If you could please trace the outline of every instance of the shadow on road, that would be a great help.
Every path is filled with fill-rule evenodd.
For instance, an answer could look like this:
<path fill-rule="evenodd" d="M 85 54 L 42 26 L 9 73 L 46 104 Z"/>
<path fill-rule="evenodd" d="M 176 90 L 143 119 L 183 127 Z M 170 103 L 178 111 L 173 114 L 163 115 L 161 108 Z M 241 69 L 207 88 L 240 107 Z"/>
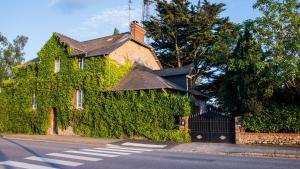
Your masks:
<path fill-rule="evenodd" d="M 9 139 L 5 138 L 0 135 L 0 141 L 1 139 L 13 144 L 19 147 L 35 156 L 40 157 L 42 156 L 31 149 L 19 143 Z M 59 166 L 51 163 L 43 162 L 45 163 L 51 166 L 51 167 L 58 168 L 59 168 Z M 6 154 L 4 154 L 0 151 L 1 155 L 0 153 L 0 157 L 2 157 L 2 154 L 3 154 L 4 158 L 4 159 L 9 160 L 5 155 Z M 11 167 L 5 166 L 5 169 L 12 169 Z"/>
<path fill-rule="evenodd" d="M 172 160 L 178 160 L 193 161 L 199 161 L 208 162 L 212 162 L 217 161 L 212 159 L 207 159 L 195 157 L 185 157 L 179 156 L 181 157 L 175 156 L 170 156 L 168 157 L 164 157 L 165 159 Z"/>
<path fill-rule="evenodd" d="M 0 158 L 1 160 L 2 158 L 4 162 L 5 161 L 9 160 L 7 156 L 1 151 L 1 148 L 0 150 Z M 7 169 L 13 169 L 13 167 L 3 165 L 2 168 Z M 6 140 L 4 139 L 3 138 L 3 137 L 0 133 L 0 140 Z M 0 162 L 1 164 L 2 160 Z"/>

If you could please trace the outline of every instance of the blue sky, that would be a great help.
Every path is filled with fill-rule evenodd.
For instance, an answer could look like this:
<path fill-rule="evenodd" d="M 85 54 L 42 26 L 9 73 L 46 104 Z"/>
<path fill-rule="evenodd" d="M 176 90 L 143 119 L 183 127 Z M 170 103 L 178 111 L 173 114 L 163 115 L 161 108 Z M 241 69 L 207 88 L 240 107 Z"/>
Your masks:
<path fill-rule="evenodd" d="M 30 38 L 25 48 L 25 59 L 28 60 L 37 56 L 37 53 L 51 36 L 53 32 L 59 32 L 78 40 L 86 40 L 108 35 L 112 34 L 114 27 L 117 27 L 121 32 L 125 32 L 129 30 L 128 21 L 128 0 L 9 0 L 5 1 L 1 1 L 0 10 L 1 21 L 0 32 L 6 36 L 11 41 L 18 35 L 24 35 Z M 226 4 L 226 10 L 221 14 L 224 16 L 229 16 L 231 21 L 239 23 L 247 19 L 252 19 L 259 16 L 259 12 L 252 9 L 255 0 L 211 0 L 211 2 L 221 2 Z M 142 16 L 142 0 L 133 0 L 132 20 L 141 20 Z M 190 0 L 193 2 L 197 2 L 197 0 Z"/>

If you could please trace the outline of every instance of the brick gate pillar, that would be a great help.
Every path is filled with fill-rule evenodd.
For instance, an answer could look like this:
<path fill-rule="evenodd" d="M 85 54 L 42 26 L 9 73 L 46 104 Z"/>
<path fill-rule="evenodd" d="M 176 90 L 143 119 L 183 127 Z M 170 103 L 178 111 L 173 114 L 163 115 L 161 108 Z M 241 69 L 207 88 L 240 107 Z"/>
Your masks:
<path fill-rule="evenodd" d="M 189 128 L 189 123 L 188 125 L 189 117 L 190 116 L 183 116 L 182 118 L 181 116 L 181 120 L 180 124 L 181 122 L 179 129 L 179 130 L 184 131 L 185 130 L 186 132 Z"/>
<path fill-rule="evenodd" d="M 242 126 L 242 118 L 241 116 L 237 116 L 234 118 L 235 122 L 235 143 L 238 144 L 243 144 L 243 141 L 240 139 L 242 139 L 241 135 L 245 132 Z"/>

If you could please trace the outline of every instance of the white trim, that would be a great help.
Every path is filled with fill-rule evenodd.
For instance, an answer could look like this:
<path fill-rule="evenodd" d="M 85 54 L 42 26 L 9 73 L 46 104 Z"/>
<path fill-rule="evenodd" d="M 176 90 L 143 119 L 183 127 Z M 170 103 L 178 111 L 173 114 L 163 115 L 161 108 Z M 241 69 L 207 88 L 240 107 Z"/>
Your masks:
<path fill-rule="evenodd" d="M 54 68 L 54 73 L 58 73 L 60 70 L 61 61 L 60 58 L 56 58 L 58 59 L 55 59 Z"/>
<path fill-rule="evenodd" d="M 83 91 L 81 90 L 77 90 L 76 93 L 76 108 L 79 109 L 83 109 Z"/>

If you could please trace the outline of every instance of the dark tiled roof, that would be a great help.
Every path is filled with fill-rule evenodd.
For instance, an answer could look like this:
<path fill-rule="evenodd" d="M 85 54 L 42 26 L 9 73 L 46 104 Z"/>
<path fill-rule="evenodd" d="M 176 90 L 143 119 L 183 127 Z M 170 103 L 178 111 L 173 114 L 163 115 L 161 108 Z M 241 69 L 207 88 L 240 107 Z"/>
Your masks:
<path fill-rule="evenodd" d="M 87 41 L 81 42 L 86 46 L 87 56 L 103 55 L 108 54 L 109 54 L 121 46 L 129 40 L 131 39 L 131 37 L 130 33 L 124 33 L 122 34 L 110 36 L 105 37 Z"/>
<path fill-rule="evenodd" d="M 193 66 L 189 65 L 187 66 L 186 66 L 178 68 L 170 68 L 159 70 L 155 70 L 154 73 L 158 75 L 163 77 L 166 76 L 172 76 L 183 75 L 187 75 L 191 74 L 193 70 Z"/>
<path fill-rule="evenodd" d="M 75 49 L 75 53 L 84 53 L 84 52 L 86 49 L 85 45 L 84 45 L 80 42 L 64 35 L 57 33 L 57 34 L 63 42 L 64 42 L 72 48 Z"/>
<path fill-rule="evenodd" d="M 169 89 L 186 92 L 186 90 L 179 86 L 155 74 L 150 69 L 140 66 L 138 66 L 132 70 L 129 74 L 124 77 L 121 81 L 114 89 L 115 91 L 126 90 L 136 90 L 155 89 Z"/>
<path fill-rule="evenodd" d="M 86 54 L 87 57 L 96 56 L 100 56 L 104 55 L 109 54 L 124 44 L 128 41 L 131 40 L 136 42 L 143 46 L 144 46 L 152 50 L 152 48 L 146 44 L 137 40 L 136 39 L 132 37 L 131 33 L 127 32 L 117 35 L 108 36 L 91 40 L 80 42 L 64 35 L 57 33 L 57 34 L 61 39 L 64 42 L 72 48 L 76 50 L 75 51 L 74 55 L 81 55 L 86 53 L 87 55 Z"/>
<path fill-rule="evenodd" d="M 39 59 L 41 58 L 37 57 L 29 61 L 32 62 L 39 62 L 41 60 Z"/>
<path fill-rule="evenodd" d="M 41 59 L 38 57 L 35 58 L 26 62 L 25 64 L 35 63 L 40 61 Z"/>

